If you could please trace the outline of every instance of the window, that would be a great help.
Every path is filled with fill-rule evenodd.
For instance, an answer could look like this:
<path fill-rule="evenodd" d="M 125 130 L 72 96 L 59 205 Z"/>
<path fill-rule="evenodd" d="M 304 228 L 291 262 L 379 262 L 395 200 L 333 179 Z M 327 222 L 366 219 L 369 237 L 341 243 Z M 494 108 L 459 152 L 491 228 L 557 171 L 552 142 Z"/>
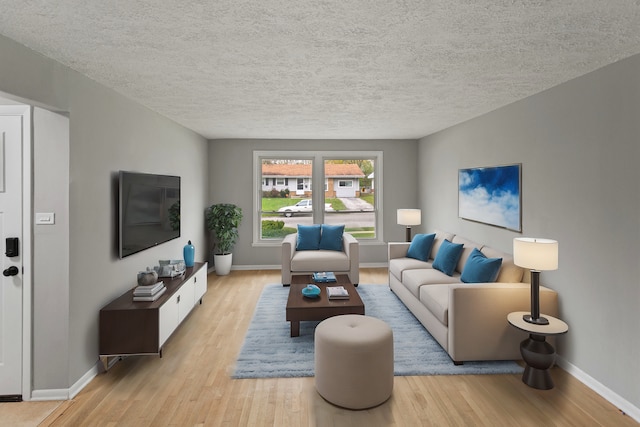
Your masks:
<path fill-rule="evenodd" d="M 382 235 L 382 220 L 380 210 L 382 193 L 381 188 L 382 152 L 283 152 L 258 151 L 254 153 L 254 180 L 256 184 L 254 203 L 254 244 L 278 244 L 285 235 L 296 232 L 299 224 L 344 224 L 346 232 L 350 233 L 360 241 L 367 240 L 379 241 Z"/>

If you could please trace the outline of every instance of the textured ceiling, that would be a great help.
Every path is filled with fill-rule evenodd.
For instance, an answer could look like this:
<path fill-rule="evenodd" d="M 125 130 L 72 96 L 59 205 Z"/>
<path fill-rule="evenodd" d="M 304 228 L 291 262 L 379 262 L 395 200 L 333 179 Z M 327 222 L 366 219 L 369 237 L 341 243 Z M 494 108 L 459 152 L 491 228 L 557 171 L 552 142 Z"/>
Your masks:
<path fill-rule="evenodd" d="M 298 1 L 198 0 L 0 0 L 0 33 L 70 67 L 210 139 L 225 138 L 419 138 L 523 98 L 626 57 L 640 52 L 640 0 L 614 1 L 592 0 L 439 0 L 302 0 Z"/>

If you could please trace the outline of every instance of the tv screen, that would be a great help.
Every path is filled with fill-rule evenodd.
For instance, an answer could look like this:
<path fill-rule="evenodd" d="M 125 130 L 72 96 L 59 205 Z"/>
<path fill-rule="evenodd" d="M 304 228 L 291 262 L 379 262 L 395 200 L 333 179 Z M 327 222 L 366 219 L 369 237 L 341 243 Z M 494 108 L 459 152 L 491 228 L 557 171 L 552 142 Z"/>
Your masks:
<path fill-rule="evenodd" d="M 120 171 L 119 178 L 119 256 L 122 258 L 176 238 L 180 237 L 180 176 L 171 176 Z"/>

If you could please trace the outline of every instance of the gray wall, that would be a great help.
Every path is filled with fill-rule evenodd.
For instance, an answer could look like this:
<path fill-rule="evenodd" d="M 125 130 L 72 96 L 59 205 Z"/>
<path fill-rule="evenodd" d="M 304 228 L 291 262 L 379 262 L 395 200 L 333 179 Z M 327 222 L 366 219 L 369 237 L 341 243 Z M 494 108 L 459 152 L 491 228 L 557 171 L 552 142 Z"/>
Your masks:
<path fill-rule="evenodd" d="M 98 314 L 101 307 L 134 285 L 137 271 L 156 264 L 159 258 L 182 258 L 182 248 L 190 238 L 196 248 L 196 261 L 204 261 L 205 238 L 203 216 L 207 194 L 207 141 L 200 136 L 82 75 L 38 54 L 0 35 L 0 91 L 20 97 L 29 103 L 68 113 L 70 119 L 69 136 L 69 169 L 61 172 L 56 162 L 38 162 L 36 174 L 41 181 L 50 177 L 56 181 L 63 175 L 68 176 L 69 257 L 69 283 L 42 283 L 42 277 L 47 277 L 49 264 L 34 258 L 34 290 L 49 286 L 59 289 L 68 288 L 68 325 L 64 325 L 63 317 L 54 313 L 60 308 L 40 299 L 34 301 L 34 352 L 46 351 L 44 343 L 55 342 L 66 343 L 69 356 L 63 371 L 68 373 L 64 379 L 59 379 L 57 363 L 45 364 L 46 355 L 38 353 L 32 357 L 39 365 L 33 369 L 33 383 L 36 390 L 69 388 L 94 367 L 98 358 Z M 181 207 L 182 237 L 119 261 L 114 253 L 116 225 L 114 174 L 120 169 L 182 176 L 182 202 Z M 55 241 L 44 239 L 34 232 L 34 245 L 40 253 L 57 251 Z M 34 206 L 45 206 L 47 195 L 43 188 L 35 187 L 34 192 Z M 34 158 L 40 155 L 39 146 L 34 146 Z"/>
<path fill-rule="evenodd" d="M 220 203 L 233 203 L 243 208 L 244 218 L 239 230 L 239 239 L 234 250 L 233 260 L 234 268 L 252 266 L 269 266 L 280 265 L 280 258 L 279 243 L 272 247 L 252 247 L 253 173 L 253 154 L 254 150 L 301 151 L 383 151 L 383 165 L 384 187 L 383 191 L 384 209 L 383 237 L 385 241 L 394 240 L 404 240 L 404 228 L 396 224 L 396 209 L 405 207 L 410 208 L 416 207 L 417 183 L 417 142 L 412 140 L 232 140 L 210 140 L 209 157 L 209 204 Z M 372 263 L 387 263 L 387 244 L 362 244 L 360 248 L 360 260 L 361 264 Z"/>
<path fill-rule="evenodd" d="M 69 124 L 68 117 L 39 108 L 34 108 L 33 117 L 33 190 L 36 196 L 33 201 L 33 212 L 55 213 L 55 224 L 33 226 L 33 260 L 35 265 L 32 290 L 33 306 L 40 308 L 32 313 L 34 338 L 33 345 L 33 383 L 37 389 L 54 389 L 69 382 L 69 232 Z M 54 306 L 55 310 L 41 308 Z M 51 165 L 55 165 L 55 170 L 52 174 Z"/>
<path fill-rule="evenodd" d="M 634 405 L 640 407 L 639 329 L 640 273 L 640 125 L 640 54 L 483 116 L 422 139 L 419 143 L 419 182 L 420 202 L 428 228 L 439 227 L 512 252 L 512 238 L 520 236 L 553 238 L 559 241 L 559 270 L 542 273 L 541 281 L 559 292 L 560 316 L 570 325 L 569 333 L 558 340 L 558 351 L 561 357 Z M 522 162 L 523 232 L 519 234 L 457 218 L 457 172 L 459 168 L 497 165 Z"/>

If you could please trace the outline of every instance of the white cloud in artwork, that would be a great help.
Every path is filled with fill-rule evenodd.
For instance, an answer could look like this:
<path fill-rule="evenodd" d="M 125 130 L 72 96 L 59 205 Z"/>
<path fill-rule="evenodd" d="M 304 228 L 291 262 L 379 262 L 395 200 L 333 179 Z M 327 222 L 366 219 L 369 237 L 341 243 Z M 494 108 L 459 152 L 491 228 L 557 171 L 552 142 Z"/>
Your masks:
<path fill-rule="evenodd" d="M 512 229 L 518 229 L 520 220 L 519 203 L 519 195 L 504 191 L 496 191 L 491 193 L 484 187 L 478 186 L 459 193 L 459 202 L 460 216 L 491 224 L 503 226 Z"/>
<path fill-rule="evenodd" d="M 461 172 L 459 176 L 459 184 L 461 188 L 463 188 L 468 186 L 473 183 L 473 178 L 471 174 L 467 173 Z"/>

